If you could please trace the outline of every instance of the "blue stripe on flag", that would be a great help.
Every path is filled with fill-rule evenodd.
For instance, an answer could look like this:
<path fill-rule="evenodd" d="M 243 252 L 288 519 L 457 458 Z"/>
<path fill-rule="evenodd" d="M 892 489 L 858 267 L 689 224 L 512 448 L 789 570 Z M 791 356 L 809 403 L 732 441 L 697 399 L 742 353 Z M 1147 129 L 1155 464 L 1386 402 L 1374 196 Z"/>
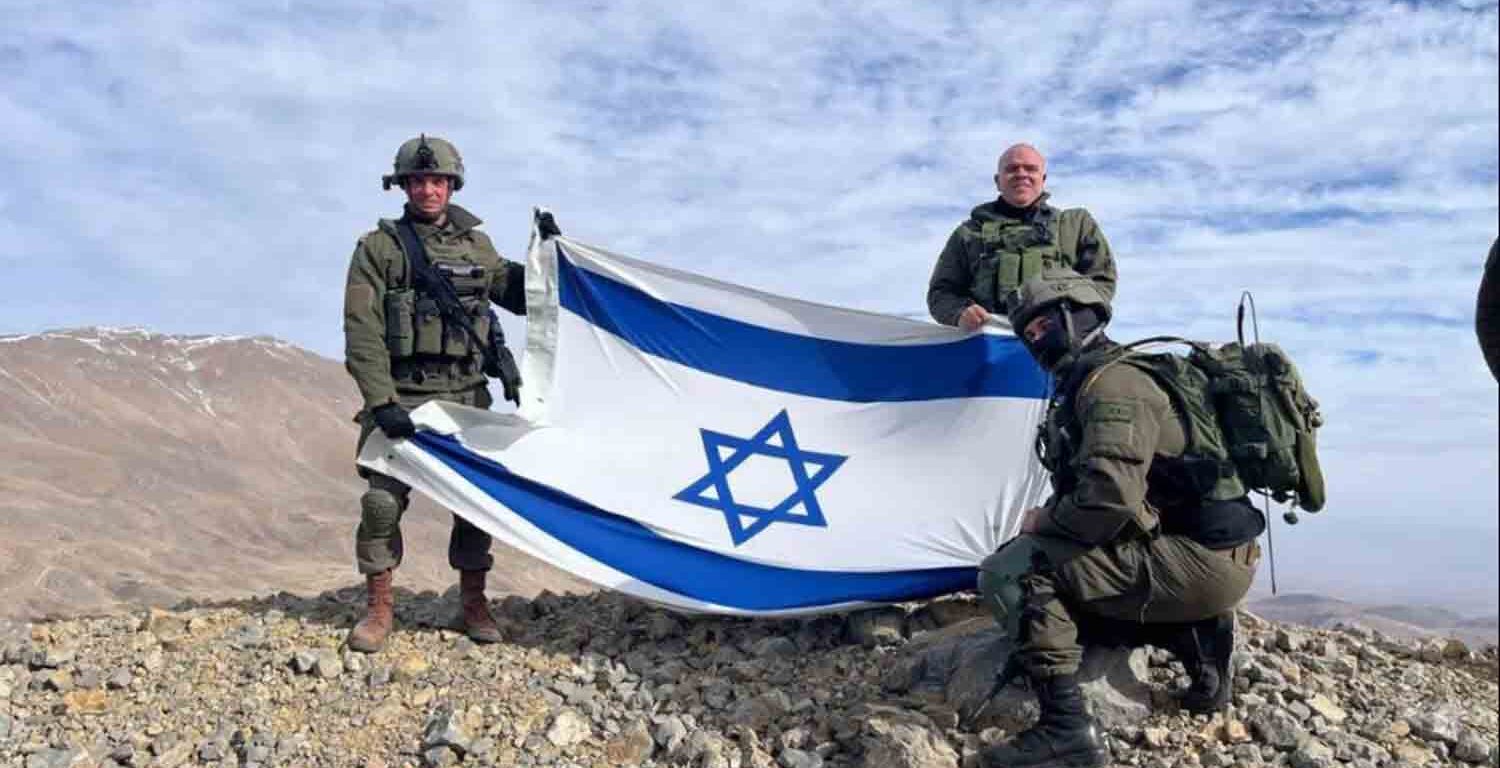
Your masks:
<path fill-rule="evenodd" d="M 959 567 L 874 573 L 816 571 L 756 564 L 660 537 L 631 519 L 598 508 L 557 489 L 513 473 L 499 463 L 468 450 L 455 438 L 422 431 L 411 440 L 485 493 L 559 541 L 631 577 L 688 598 L 747 611 L 790 610 L 857 601 L 886 602 L 918 600 L 974 587 L 977 568 Z"/>
<path fill-rule="evenodd" d="M 1017 338 L 982 334 L 947 343 L 916 345 L 880 345 L 821 339 L 758 326 L 654 298 L 639 289 L 573 265 L 562 245 L 557 246 L 561 306 L 647 353 L 705 372 L 770 390 L 850 402 L 897 402 L 990 396 L 1045 399 L 1049 378 L 1033 361 Z"/>

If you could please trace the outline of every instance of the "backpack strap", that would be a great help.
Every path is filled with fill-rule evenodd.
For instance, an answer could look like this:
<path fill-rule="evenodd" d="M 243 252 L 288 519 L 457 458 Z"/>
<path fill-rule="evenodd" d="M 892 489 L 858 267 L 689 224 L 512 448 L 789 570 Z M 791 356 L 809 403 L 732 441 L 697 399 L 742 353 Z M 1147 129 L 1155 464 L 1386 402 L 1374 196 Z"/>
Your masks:
<path fill-rule="evenodd" d="M 1164 372 L 1138 354 L 1144 348 L 1160 344 L 1181 344 L 1196 350 L 1209 350 L 1207 344 L 1173 336 L 1157 336 L 1135 341 L 1112 350 L 1109 358 L 1092 369 L 1079 389 L 1077 397 L 1081 397 L 1097 380 L 1104 370 L 1117 363 L 1126 363 L 1148 375 L 1163 391 L 1177 414 L 1185 437 L 1183 459 L 1210 461 L 1214 464 L 1194 471 L 1196 481 L 1203 486 L 1201 490 L 1205 500 L 1220 500 L 1236 498 L 1244 494 L 1244 486 L 1238 479 L 1232 457 L 1226 455 L 1221 457 L 1202 452 L 1204 446 L 1222 442 L 1222 428 L 1215 427 L 1220 433 L 1216 438 L 1206 438 L 1193 416 L 1194 412 L 1207 411 L 1198 415 L 1218 425 L 1213 402 L 1201 403 L 1198 409 L 1188 402 L 1184 393 Z M 1212 474 L 1214 477 L 1198 476 L 1204 473 Z M 1189 366 L 1194 364 L 1184 361 Z"/>
<path fill-rule="evenodd" d="M 1115 364 L 1136 356 L 1139 350 L 1152 345 L 1178 343 L 1194 347 L 1202 346 L 1201 342 L 1195 342 L 1175 336 L 1154 336 L 1120 345 L 1100 355 L 1102 361 L 1093 361 L 1086 358 L 1079 363 L 1088 371 L 1085 379 L 1078 390 L 1079 397 L 1090 388 L 1104 370 Z"/>

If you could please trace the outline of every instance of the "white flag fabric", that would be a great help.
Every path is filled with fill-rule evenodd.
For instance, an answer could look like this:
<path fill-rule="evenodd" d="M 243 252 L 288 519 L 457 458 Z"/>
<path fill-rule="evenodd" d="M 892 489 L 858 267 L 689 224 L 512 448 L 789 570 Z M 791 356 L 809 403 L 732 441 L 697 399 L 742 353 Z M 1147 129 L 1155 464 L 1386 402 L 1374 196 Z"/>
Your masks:
<path fill-rule="evenodd" d="M 1013 534 L 1022 511 L 1039 501 L 1047 482 L 1031 451 L 1050 383 L 1011 332 L 996 328 L 973 334 L 944 326 L 784 298 L 610 253 L 566 237 L 533 237 L 527 272 L 528 327 L 522 407 L 511 415 L 434 402 L 413 411 L 419 435 L 393 444 L 376 431 L 360 456 L 361 465 L 404 481 L 513 547 L 602 586 L 682 610 L 742 615 L 793 615 L 929 597 L 974 587 L 977 563 Z"/>

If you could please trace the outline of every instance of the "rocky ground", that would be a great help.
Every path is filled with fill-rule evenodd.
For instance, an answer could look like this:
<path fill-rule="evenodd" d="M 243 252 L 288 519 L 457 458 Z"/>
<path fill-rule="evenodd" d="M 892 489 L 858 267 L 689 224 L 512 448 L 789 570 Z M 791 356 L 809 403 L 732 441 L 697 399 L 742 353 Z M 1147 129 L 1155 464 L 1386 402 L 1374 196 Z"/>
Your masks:
<path fill-rule="evenodd" d="M 351 588 L 307 598 L 283 594 L 251 601 L 16 626 L 8 638 L 0 628 L 0 766 L 432 766 L 456 765 L 944 768 L 973 765 L 979 748 L 1021 726 L 1031 710 L 1025 691 L 1007 690 L 974 728 L 961 727 L 959 714 L 982 695 L 1004 643 L 971 601 L 959 599 L 810 620 L 759 621 L 679 616 L 613 595 L 514 597 L 495 602 L 508 642 L 479 647 L 444 627 L 456 608 L 454 595 L 398 593 L 399 630 L 384 653 L 368 656 L 343 651 L 339 643 L 361 608 L 362 590 Z M 1359 629 L 1297 630 L 1242 615 L 1235 704 L 1224 717 L 1193 717 L 1177 712 L 1168 691 L 1186 682 L 1168 654 L 1151 650 L 1091 652 L 1088 690 L 1117 764 L 1145 766 L 1338 766 L 1497 765 L 1497 670 L 1494 646 L 1477 652 L 1455 642 L 1408 643 Z"/>

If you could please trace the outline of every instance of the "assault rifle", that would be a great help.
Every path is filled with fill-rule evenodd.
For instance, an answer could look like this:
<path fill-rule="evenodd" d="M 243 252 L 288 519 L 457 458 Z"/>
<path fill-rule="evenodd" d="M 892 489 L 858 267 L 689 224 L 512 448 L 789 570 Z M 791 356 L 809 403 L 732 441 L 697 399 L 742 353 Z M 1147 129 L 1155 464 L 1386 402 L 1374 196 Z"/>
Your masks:
<path fill-rule="evenodd" d="M 518 366 L 505 343 L 504 334 L 493 309 L 489 310 L 490 319 L 488 339 L 480 339 L 452 284 L 446 276 L 432 266 L 422 243 L 410 221 L 404 217 L 396 227 L 401 244 L 411 266 L 413 287 L 420 293 L 433 298 L 446 325 L 455 325 L 463 329 L 471 344 L 481 353 L 483 373 L 501 382 L 505 399 L 519 406 L 519 392 L 522 382 Z"/>

